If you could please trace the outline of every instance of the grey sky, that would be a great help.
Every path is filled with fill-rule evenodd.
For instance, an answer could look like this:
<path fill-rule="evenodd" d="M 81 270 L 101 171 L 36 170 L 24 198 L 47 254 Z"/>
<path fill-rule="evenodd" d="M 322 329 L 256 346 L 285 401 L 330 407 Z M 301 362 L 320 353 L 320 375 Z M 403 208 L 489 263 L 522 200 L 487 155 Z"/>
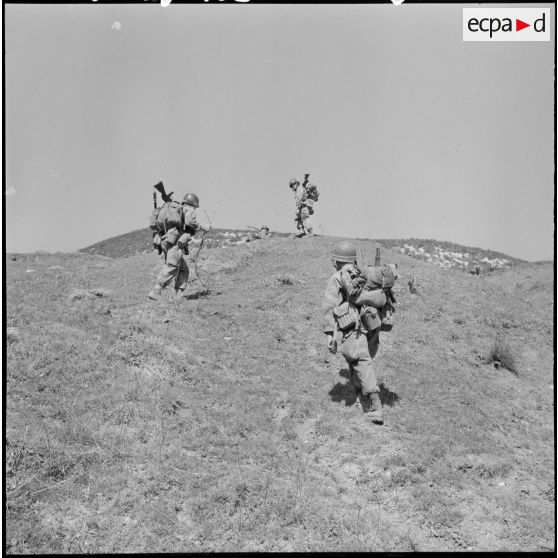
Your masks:
<path fill-rule="evenodd" d="M 294 231 L 293 202 L 287 181 L 308 171 L 322 192 L 314 221 L 322 234 L 378 238 L 432 238 L 501 251 L 528 260 L 553 259 L 554 142 L 554 39 L 549 42 L 462 42 L 462 7 L 470 5 L 261 5 L 216 3 L 193 5 L 5 5 L 7 251 L 69 251 L 148 225 L 153 184 L 161 180 L 180 196 L 193 190 L 218 228 L 268 224 L 273 230 Z"/>

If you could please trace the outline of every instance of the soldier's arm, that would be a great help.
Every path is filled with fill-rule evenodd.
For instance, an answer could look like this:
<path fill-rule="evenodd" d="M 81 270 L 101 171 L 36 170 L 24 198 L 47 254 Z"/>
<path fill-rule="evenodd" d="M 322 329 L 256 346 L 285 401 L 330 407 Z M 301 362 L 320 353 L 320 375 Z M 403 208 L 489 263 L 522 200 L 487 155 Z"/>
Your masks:
<path fill-rule="evenodd" d="M 322 309 L 323 331 L 327 334 L 333 334 L 335 327 L 335 320 L 333 310 L 335 307 L 342 303 L 343 298 L 342 297 L 340 283 L 336 273 L 329 280 L 325 291 Z"/>
<path fill-rule="evenodd" d="M 192 229 L 195 233 L 201 230 L 208 233 L 211 229 L 211 227 L 208 223 L 208 225 L 198 223 L 196 213 L 195 211 L 191 211 L 187 214 L 185 214 L 184 222 L 184 226 Z"/>

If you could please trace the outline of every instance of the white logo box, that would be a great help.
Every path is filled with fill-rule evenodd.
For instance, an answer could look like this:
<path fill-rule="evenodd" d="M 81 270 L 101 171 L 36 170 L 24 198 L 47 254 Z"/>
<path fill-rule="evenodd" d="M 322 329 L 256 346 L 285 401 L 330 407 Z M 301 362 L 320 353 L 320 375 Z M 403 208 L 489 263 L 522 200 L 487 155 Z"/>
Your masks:
<path fill-rule="evenodd" d="M 550 8 L 491 8 L 475 7 L 473 8 L 463 8 L 463 41 L 550 41 L 550 29 L 553 24 Z M 529 25 L 517 31 L 516 19 L 520 21 L 519 27 L 523 27 L 521 22 Z"/>

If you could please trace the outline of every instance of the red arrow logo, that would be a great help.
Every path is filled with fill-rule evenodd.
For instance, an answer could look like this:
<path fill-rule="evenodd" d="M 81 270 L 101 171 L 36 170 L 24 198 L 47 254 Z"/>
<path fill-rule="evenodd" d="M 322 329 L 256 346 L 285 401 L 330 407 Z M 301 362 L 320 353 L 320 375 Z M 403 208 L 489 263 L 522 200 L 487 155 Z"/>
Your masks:
<path fill-rule="evenodd" d="M 530 26 L 530 24 L 526 23 L 525 22 L 521 20 L 516 18 L 516 31 L 519 31 L 525 28 Z"/>

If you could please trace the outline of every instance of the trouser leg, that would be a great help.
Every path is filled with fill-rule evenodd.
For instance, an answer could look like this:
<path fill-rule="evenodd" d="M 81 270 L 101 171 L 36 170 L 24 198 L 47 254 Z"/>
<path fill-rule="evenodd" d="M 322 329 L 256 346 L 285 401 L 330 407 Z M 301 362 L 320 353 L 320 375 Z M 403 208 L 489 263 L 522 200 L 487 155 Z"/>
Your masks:
<path fill-rule="evenodd" d="M 369 344 L 371 344 L 375 355 L 377 351 L 378 336 L 373 337 L 369 334 L 372 339 L 367 339 L 367 335 L 359 332 L 353 332 L 351 335 L 343 339 L 341 346 L 341 352 L 351 368 L 353 372 L 354 383 L 361 386 L 363 395 L 379 392 L 379 388 L 377 382 L 371 356 L 369 352 Z"/>
<path fill-rule="evenodd" d="M 303 207 L 300 212 L 302 223 L 303 229 L 306 234 L 311 235 L 313 234 L 313 226 L 308 207 Z"/>
<path fill-rule="evenodd" d="M 187 265 L 183 263 L 183 266 L 178 269 L 175 282 L 175 291 L 183 291 L 186 289 L 189 276 L 189 269 Z"/>
<path fill-rule="evenodd" d="M 162 288 L 166 287 L 174 280 L 176 280 L 178 272 L 178 268 L 177 266 L 166 263 L 161 270 L 155 282 Z"/>
<path fill-rule="evenodd" d="M 157 278 L 157 284 L 164 288 L 168 286 L 171 282 L 175 281 L 175 289 L 177 282 L 179 280 L 178 276 L 180 271 L 185 268 L 187 270 L 187 265 L 184 258 L 184 254 L 176 244 L 168 250 L 166 257 L 166 261 Z"/>

